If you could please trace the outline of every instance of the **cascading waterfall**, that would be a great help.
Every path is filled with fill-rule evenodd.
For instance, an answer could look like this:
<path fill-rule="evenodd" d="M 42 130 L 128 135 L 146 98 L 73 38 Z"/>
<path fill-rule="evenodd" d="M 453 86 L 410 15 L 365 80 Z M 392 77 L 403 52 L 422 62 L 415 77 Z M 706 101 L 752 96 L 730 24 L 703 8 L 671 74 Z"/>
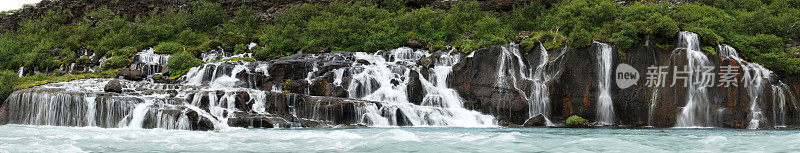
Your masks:
<path fill-rule="evenodd" d="M 710 109 L 707 90 L 706 88 L 711 79 L 703 75 L 704 68 L 710 66 L 709 61 L 704 53 L 700 49 L 700 43 L 697 34 L 690 32 L 682 31 L 679 35 L 678 47 L 676 49 L 684 49 L 688 63 L 684 67 L 684 71 L 688 72 L 685 81 L 687 82 L 686 91 L 686 104 L 683 108 L 678 116 L 675 127 L 709 127 L 711 124 L 709 119 L 710 115 Z"/>
<path fill-rule="evenodd" d="M 122 81 L 123 93 L 106 93 L 103 88 L 111 79 L 87 79 L 46 85 L 28 90 L 24 93 L 12 95 L 10 105 L 14 105 L 11 110 L 22 110 L 11 115 L 29 114 L 25 116 L 14 116 L 25 120 L 12 119 L 11 124 L 55 125 L 62 126 L 93 126 L 109 128 L 129 127 L 134 128 L 193 129 L 212 125 L 215 130 L 230 130 L 231 118 L 244 119 L 249 116 L 241 116 L 242 113 L 264 117 L 275 116 L 267 112 L 280 111 L 274 104 L 268 105 L 267 92 L 285 92 L 273 83 L 270 91 L 259 90 L 262 86 L 257 86 L 254 77 L 270 77 L 269 70 L 273 62 L 219 61 L 208 63 L 191 69 L 180 79 L 184 82 L 180 84 L 161 84 L 150 82 L 140 82 Z M 299 61 L 306 60 L 314 62 L 304 81 L 310 82 L 332 76 L 332 85 L 343 87 L 352 98 L 375 101 L 382 103 L 366 102 L 355 106 L 356 122 L 371 126 L 459 126 L 472 127 L 497 125 L 494 117 L 462 108 L 462 101 L 455 90 L 447 87 L 446 78 L 452 71 L 452 65 L 458 62 L 460 55 L 449 52 L 434 55 L 425 51 L 415 51 L 409 48 L 401 48 L 389 53 L 368 54 L 364 53 L 344 54 L 335 53 L 322 55 L 300 56 L 292 60 Z M 283 125 L 300 126 L 302 119 L 333 119 L 322 113 L 305 114 L 297 110 L 303 109 L 305 101 L 289 94 L 283 100 L 291 116 L 280 116 L 278 120 L 270 119 L 271 124 L 279 126 Z M 155 54 L 151 48 L 138 53 L 135 58 L 136 64 L 130 66 L 134 69 L 145 69 L 149 66 L 163 66 L 169 56 Z M 409 82 L 410 75 L 418 75 L 425 94 L 421 104 L 416 105 L 409 102 L 406 93 L 406 87 Z M 324 61 L 352 61 L 351 67 L 336 67 L 332 69 L 322 68 L 331 64 Z M 421 58 L 434 58 L 434 67 L 424 68 L 414 63 Z M 241 54 L 232 56 L 218 55 L 203 58 L 216 60 L 248 55 Z M 331 112 L 331 108 L 322 108 L 318 102 L 313 109 Z M 368 64 L 353 61 L 353 57 L 368 61 Z M 420 69 L 426 69 L 427 75 L 420 73 Z M 399 118 L 405 118 L 401 125 Z"/>
<path fill-rule="evenodd" d="M 539 63 L 537 63 L 535 69 L 529 68 L 523 59 L 522 55 L 519 51 L 519 45 L 511 43 L 513 44 L 502 46 L 502 50 L 499 62 L 497 82 L 495 86 L 500 87 L 506 86 L 506 82 L 510 82 L 510 86 L 525 97 L 529 105 L 528 110 L 529 117 L 540 115 L 544 117 L 546 126 L 555 126 L 549 119 L 550 107 L 550 103 L 548 83 L 557 75 L 559 70 L 551 69 L 550 57 L 543 45 L 539 44 L 538 53 L 539 51 Z M 530 81 L 532 86 L 528 92 L 521 89 L 517 83 L 522 81 Z M 561 57 L 567 50 L 562 50 L 560 54 L 555 57 L 554 61 Z M 506 78 L 510 78 L 512 80 L 507 81 Z M 554 70 L 556 72 L 550 72 Z"/>
<path fill-rule="evenodd" d="M 379 108 L 374 104 L 369 103 L 365 103 L 363 106 L 357 107 L 356 108 L 356 114 L 359 114 L 358 118 L 358 122 L 365 125 L 375 127 L 385 127 L 390 126 L 389 119 L 384 117 L 379 114 L 381 114 Z"/>
<path fill-rule="evenodd" d="M 598 63 L 598 101 L 596 110 L 598 115 L 597 120 L 595 124 L 602 125 L 610 125 L 614 124 L 615 120 L 614 112 L 613 107 L 613 102 L 611 98 L 610 92 L 612 68 L 611 69 L 612 61 L 612 47 L 608 44 L 595 41 L 596 42 L 592 42 L 599 46 L 597 53 Z"/>
<path fill-rule="evenodd" d="M 765 68 L 761 65 L 757 63 L 751 63 L 746 61 L 739 56 L 737 51 L 731 46 L 724 44 L 717 47 L 720 48 L 720 56 L 727 57 L 740 63 L 743 73 L 742 82 L 747 91 L 750 105 L 748 115 L 750 119 L 747 129 L 756 129 L 760 127 L 761 120 L 765 119 L 762 110 L 760 107 L 759 102 L 764 102 L 761 94 L 772 94 L 772 99 L 773 107 L 773 122 L 775 127 L 782 127 L 785 123 L 785 104 L 787 103 L 785 85 L 779 81 L 775 84 L 771 83 L 773 82 L 771 76 L 773 72 Z M 764 90 L 768 85 L 773 93 L 764 93 Z"/>
<path fill-rule="evenodd" d="M 143 123 L 145 117 L 149 111 L 149 107 L 155 102 L 152 100 L 145 100 L 145 102 L 143 103 L 137 104 L 133 111 L 131 115 L 132 119 L 131 119 L 129 124 L 128 127 L 137 128 L 142 128 Z"/>
<path fill-rule="evenodd" d="M 773 100 L 772 98 L 773 108 L 773 126 L 775 127 L 782 128 L 786 127 L 786 108 L 787 98 L 791 99 L 795 99 L 792 97 L 787 95 L 786 93 L 790 93 L 791 92 L 786 92 L 788 88 L 789 87 L 785 84 L 781 83 L 777 85 L 772 85 L 772 94 Z"/>
<path fill-rule="evenodd" d="M 547 65 L 549 60 L 549 56 L 546 50 L 543 45 L 539 44 L 539 49 L 540 57 L 539 62 L 535 70 L 533 78 L 533 86 L 531 90 L 530 98 L 528 99 L 529 103 L 529 117 L 532 117 L 536 115 L 541 115 L 545 118 L 546 126 L 551 126 L 555 125 L 549 120 L 549 106 L 550 102 L 549 95 L 549 89 L 547 84 L 550 80 L 550 76 L 546 74 L 547 72 Z"/>
<path fill-rule="evenodd" d="M 345 69 L 341 68 L 334 70 L 334 79 L 333 84 L 337 86 L 341 86 L 342 85 L 343 77 Z"/>
<path fill-rule="evenodd" d="M 137 53 L 134 55 L 135 59 L 134 63 L 129 66 L 132 69 L 142 70 L 143 75 L 152 75 L 160 73 L 160 72 L 167 63 L 170 56 L 169 54 L 156 54 L 153 48 L 149 48 Z"/>
<path fill-rule="evenodd" d="M 452 65 L 458 61 L 459 56 L 451 55 L 452 51 L 448 53 L 441 53 L 431 71 L 430 81 L 420 73 L 412 73 L 412 69 L 422 69 L 418 66 L 407 66 L 424 57 L 434 57 L 426 51 L 415 51 L 409 48 L 399 48 L 389 52 L 386 59 L 381 52 L 373 54 L 361 53 L 355 53 L 356 59 L 369 61 L 370 65 L 356 62 L 351 66 L 358 69 L 351 75 L 352 79 L 348 88 L 350 98 L 384 102 L 380 110 L 381 115 L 374 111 L 377 107 L 370 105 L 362 106 L 356 110 L 362 110 L 359 115 L 362 123 L 372 126 L 390 126 L 397 125 L 396 117 L 398 111 L 415 126 L 466 126 L 470 127 L 481 126 L 495 126 L 494 117 L 462 108 L 463 102 L 456 92 L 446 86 L 446 78 L 452 70 Z M 409 82 L 409 75 L 418 75 L 426 93 L 420 106 L 410 103 L 407 96 L 406 89 Z"/>

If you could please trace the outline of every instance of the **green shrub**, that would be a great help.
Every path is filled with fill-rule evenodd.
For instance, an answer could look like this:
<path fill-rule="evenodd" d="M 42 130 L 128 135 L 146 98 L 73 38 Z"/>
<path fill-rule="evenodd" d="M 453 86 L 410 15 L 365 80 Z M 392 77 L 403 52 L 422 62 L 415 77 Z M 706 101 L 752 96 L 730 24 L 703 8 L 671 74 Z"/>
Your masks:
<path fill-rule="evenodd" d="M 715 47 L 709 46 L 705 46 L 701 48 L 702 50 L 710 53 L 713 55 L 716 55 L 717 54 L 714 48 Z"/>
<path fill-rule="evenodd" d="M 14 87 L 17 83 L 17 73 L 14 72 L 9 70 L 2 70 L 4 71 L 0 71 L 0 105 L 2 105 L 6 98 L 14 91 Z"/>
<path fill-rule="evenodd" d="M 181 75 L 193 67 L 200 66 L 203 64 L 203 61 L 199 59 L 194 57 L 195 56 L 190 53 L 186 52 L 181 52 L 171 56 L 168 60 L 167 65 L 166 65 L 170 70 L 169 72 L 171 77 L 173 76 L 177 76 Z"/>
<path fill-rule="evenodd" d="M 236 54 L 240 54 L 245 52 L 246 49 L 247 51 L 247 46 L 244 44 L 238 44 L 236 45 L 235 45 L 234 49 L 234 53 Z"/>
<path fill-rule="evenodd" d="M 257 41 L 256 34 L 258 34 L 259 27 L 257 22 L 259 17 L 253 12 L 251 8 L 244 6 L 239 8 L 235 13 L 235 17 L 231 20 L 227 20 L 217 31 L 219 35 L 218 37 L 222 44 L 221 47 L 227 50 L 234 48 L 233 44 L 244 44 Z"/>
<path fill-rule="evenodd" d="M 285 88 L 292 85 L 293 83 L 294 82 L 290 79 L 288 79 L 284 81 L 284 88 Z"/>
<path fill-rule="evenodd" d="M 268 60 L 283 56 L 283 55 L 288 54 L 290 54 L 290 52 L 284 52 L 286 53 L 279 51 L 271 50 L 264 47 L 254 47 L 254 56 L 256 59 L 263 60 Z"/>
<path fill-rule="evenodd" d="M 138 51 L 135 47 L 127 46 L 129 47 L 119 48 L 121 49 L 112 50 L 110 55 L 113 56 L 129 57 L 133 56 L 134 54 L 138 52 Z"/>
<path fill-rule="evenodd" d="M 575 115 L 573 115 L 568 118 L 567 118 L 566 122 L 567 126 L 574 127 L 587 127 L 590 125 L 588 121 L 588 120 L 582 118 L 582 117 Z"/>
<path fill-rule="evenodd" d="M 176 40 L 181 44 L 188 46 L 197 46 L 202 45 L 202 43 L 206 40 L 205 35 L 201 34 L 202 33 L 197 33 L 190 29 L 186 29 L 186 30 L 181 31 L 177 36 Z"/>
<path fill-rule="evenodd" d="M 220 3 L 214 3 L 203 1 L 196 2 L 191 2 L 192 12 L 190 15 L 191 22 L 189 22 L 190 27 L 194 29 L 199 29 L 205 31 L 211 30 L 213 28 L 221 24 L 227 16 L 225 12 L 222 8 Z"/>
<path fill-rule="evenodd" d="M 122 68 L 126 67 L 131 64 L 131 60 L 127 57 L 121 56 L 113 56 L 113 57 L 107 60 L 103 63 L 101 64 L 103 69 L 106 70 L 108 70 Z"/>
<path fill-rule="evenodd" d="M 538 31 L 536 32 L 532 32 L 531 37 L 526 39 L 521 42 L 522 49 L 526 51 L 530 51 L 534 50 L 534 46 L 540 43 L 548 50 L 560 47 L 566 42 L 567 38 L 567 37 L 564 36 L 557 32 L 551 31 Z"/>
<path fill-rule="evenodd" d="M 723 38 L 715 33 L 716 32 L 710 29 L 695 27 L 689 27 L 685 30 L 690 31 L 696 33 L 700 36 L 701 42 L 702 43 L 710 45 L 714 45 L 719 44 L 723 42 Z"/>
<path fill-rule="evenodd" d="M 164 54 L 173 54 L 178 53 L 184 51 L 184 47 L 181 45 L 177 43 L 171 42 L 163 42 L 161 43 L 160 43 L 156 46 L 154 48 L 155 53 Z"/>
<path fill-rule="evenodd" d="M 514 9 L 512 11 L 512 19 L 510 19 L 511 24 L 514 29 L 525 31 L 531 31 L 538 30 L 537 24 L 538 24 L 536 19 L 541 15 L 541 13 L 547 10 L 545 6 L 539 1 L 533 1 L 525 5 L 519 6 L 514 6 Z"/>

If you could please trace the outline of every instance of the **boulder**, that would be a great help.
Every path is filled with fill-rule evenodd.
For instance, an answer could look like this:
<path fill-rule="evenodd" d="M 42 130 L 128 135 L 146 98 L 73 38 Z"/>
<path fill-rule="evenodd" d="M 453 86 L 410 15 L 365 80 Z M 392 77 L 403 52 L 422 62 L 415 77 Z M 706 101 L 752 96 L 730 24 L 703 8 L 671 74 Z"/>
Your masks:
<path fill-rule="evenodd" d="M 419 49 L 417 48 L 422 48 L 423 46 L 423 45 L 420 41 L 414 40 L 409 40 L 406 42 L 406 46 L 412 48 Z"/>
<path fill-rule="evenodd" d="M 331 97 L 346 98 L 349 96 L 349 95 L 347 91 L 344 87 L 340 86 L 334 86 L 329 96 Z"/>
<path fill-rule="evenodd" d="M 365 65 L 369 65 L 372 64 L 368 61 L 363 59 L 359 59 L 356 61 L 360 64 Z"/>
<path fill-rule="evenodd" d="M 232 118 L 228 118 L 228 125 L 232 127 L 256 128 L 274 128 L 275 126 L 273 122 L 267 117 L 236 117 Z"/>
<path fill-rule="evenodd" d="M 526 120 L 523 126 L 527 127 L 538 126 L 545 126 L 546 124 L 546 120 L 544 116 L 540 114 L 535 116 L 534 116 Z"/>
<path fill-rule="evenodd" d="M 431 57 L 424 57 L 420 58 L 417 62 L 418 66 L 419 64 L 422 68 L 429 69 L 427 68 L 432 68 L 434 63 L 433 64 L 433 59 L 432 61 Z"/>
<path fill-rule="evenodd" d="M 330 90 L 331 85 L 324 80 L 320 79 L 314 81 L 309 90 L 310 90 L 310 94 L 314 96 L 329 96 L 330 92 L 331 94 L 331 88 Z"/>
<path fill-rule="evenodd" d="M 420 80 L 419 75 L 416 71 L 412 71 L 410 75 L 409 76 L 409 83 L 407 84 L 406 91 L 409 102 L 413 103 L 417 105 L 420 105 L 425 95 L 424 88 Z"/>
<path fill-rule="evenodd" d="M 118 71 L 117 71 L 116 75 L 117 77 L 121 77 L 125 79 L 135 81 L 139 81 L 143 80 L 145 76 L 141 70 L 137 70 L 125 68 Z"/>
<path fill-rule="evenodd" d="M 412 126 L 414 125 L 406 115 L 399 109 L 397 109 L 395 114 L 396 122 L 397 122 L 397 126 Z"/>
<path fill-rule="evenodd" d="M 105 85 L 104 90 L 105 92 L 109 92 L 120 93 L 122 92 L 122 86 L 119 80 L 118 79 L 114 79 L 110 81 Z"/>

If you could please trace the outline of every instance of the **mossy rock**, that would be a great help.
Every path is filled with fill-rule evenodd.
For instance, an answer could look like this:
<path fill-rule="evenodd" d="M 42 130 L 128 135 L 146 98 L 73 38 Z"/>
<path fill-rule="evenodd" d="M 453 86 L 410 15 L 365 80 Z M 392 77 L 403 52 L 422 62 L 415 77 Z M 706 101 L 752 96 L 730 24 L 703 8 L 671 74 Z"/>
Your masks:
<path fill-rule="evenodd" d="M 566 125 L 569 127 L 588 127 L 590 126 L 589 121 L 581 117 L 576 115 L 571 115 L 566 121 Z"/>

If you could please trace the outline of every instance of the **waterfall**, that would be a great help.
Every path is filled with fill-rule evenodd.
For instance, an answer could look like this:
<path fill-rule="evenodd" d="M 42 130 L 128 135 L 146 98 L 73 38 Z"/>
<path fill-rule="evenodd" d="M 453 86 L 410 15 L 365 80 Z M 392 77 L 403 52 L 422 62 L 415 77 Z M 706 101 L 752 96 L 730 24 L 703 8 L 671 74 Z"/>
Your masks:
<path fill-rule="evenodd" d="M 613 102 L 611 98 L 610 92 L 612 69 L 612 47 L 608 44 L 595 41 L 593 43 L 598 45 L 597 56 L 598 64 L 597 76 L 598 74 L 598 99 L 596 108 L 597 114 L 597 120 L 596 124 L 601 125 L 610 125 L 614 124 L 615 120 L 614 112 L 613 107 Z"/>
<path fill-rule="evenodd" d="M 685 50 L 686 57 L 688 62 L 684 67 L 684 71 L 688 72 L 685 81 L 687 82 L 685 99 L 686 103 L 678 116 L 675 127 L 707 127 L 712 126 L 709 119 L 710 113 L 710 109 L 707 90 L 706 88 L 711 79 L 702 75 L 705 67 L 710 66 L 710 63 L 705 54 L 700 49 L 700 44 L 697 34 L 684 31 L 679 34 L 678 46 L 676 50 L 680 49 Z"/>
<path fill-rule="evenodd" d="M 341 86 L 342 85 L 342 81 L 345 69 L 341 68 L 334 70 L 334 79 L 333 84 L 337 86 Z"/>
<path fill-rule="evenodd" d="M 18 71 L 18 77 L 23 77 L 24 75 L 24 67 L 20 67 Z"/>
<path fill-rule="evenodd" d="M 11 124 L 43 125 L 58 126 L 82 126 L 115 127 L 119 127 L 117 123 L 123 120 L 132 110 L 136 102 L 135 100 L 123 98 L 99 98 L 87 94 L 70 91 L 51 89 L 34 89 L 10 95 L 7 101 L 7 109 L 4 116 L 11 120 L 7 122 Z"/>
<path fill-rule="evenodd" d="M 772 85 L 772 93 L 773 101 L 772 99 L 773 107 L 773 126 L 781 128 L 786 127 L 786 111 L 787 95 L 785 94 L 788 90 L 788 86 L 784 84 L 781 82 L 780 84 L 776 85 Z"/>
<path fill-rule="evenodd" d="M 539 54 L 539 63 L 535 64 L 535 68 L 528 67 L 519 50 L 519 45 L 513 44 L 501 46 L 502 50 L 498 64 L 498 72 L 495 86 L 499 88 L 509 86 L 522 95 L 528 103 L 528 117 L 534 117 L 541 114 L 545 120 L 545 125 L 550 126 L 555 126 L 549 119 L 550 111 L 550 97 L 548 84 L 561 72 L 558 68 L 552 67 L 560 63 L 551 63 L 551 61 L 558 61 L 564 54 L 566 50 L 562 50 L 560 54 L 555 56 L 553 60 L 551 60 L 546 49 L 540 44 L 537 50 Z M 527 91 L 520 88 L 521 82 L 529 82 L 531 85 L 530 89 Z"/>
<path fill-rule="evenodd" d="M 414 126 L 465 126 L 469 127 L 482 126 L 495 126 L 494 117 L 462 108 L 463 101 L 454 90 L 446 86 L 446 78 L 452 71 L 452 65 L 458 61 L 460 56 L 452 55 L 452 51 L 445 53 L 438 53 L 437 56 L 422 50 L 418 51 L 406 47 L 392 50 L 387 53 L 380 52 L 372 54 L 364 53 L 355 53 L 356 59 L 369 62 L 354 62 L 350 83 L 347 89 L 350 98 L 382 102 L 383 107 L 379 108 L 368 104 L 358 107 L 359 121 L 371 126 L 397 126 L 398 111 L 403 114 L 399 117 L 407 118 Z M 407 96 L 407 91 L 410 75 L 419 75 L 425 94 L 420 105 L 410 103 Z M 431 75 L 426 77 L 412 69 L 425 69 L 413 63 L 422 58 L 435 58 L 439 59 L 434 62 L 435 66 L 430 69 Z M 336 74 L 335 82 L 341 79 L 341 74 Z M 339 73 L 344 70 L 337 70 L 333 73 Z"/>
<path fill-rule="evenodd" d="M 318 64 L 317 62 L 313 62 L 312 65 L 312 71 L 308 72 L 306 77 L 305 79 L 309 84 L 313 83 L 313 80 L 316 79 L 316 72 L 319 71 Z M 316 55 L 312 55 L 312 58 L 316 58 Z"/>
<path fill-rule="evenodd" d="M 95 118 L 97 110 L 96 109 L 96 97 L 92 95 L 86 95 L 84 98 L 85 104 L 86 102 L 86 110 L 87 110 L 85 115 L 86 121 L 86 126 L 96 126 L 96 120 Z"/>
<path fill-rule="evenodd" d="M 155 102 L 152 100 L 146 100 L 146 102 L 144 103 L 137 104 L 133 111 L 132 116 L 132 118 L 128 126 L 129 127 L 138 128 L 142 128 L 145 116 L 149 111 L 149 107 Z"/>
<path fill-rule="evenodd" d="M 734 60 L 740 64 L 743 71 L 742 82 L 747 91 L 750 107 L 749 106 L 748 118 L 750 119 L 747 129 L 756 129 L 760 127 L 761 120 L 765 119 L 764 115 L 760 107 L 759 102 L 765 102 L 761 96 L 763 94 L 772 94 L 773 111 L 773 122 L 775 127 L 782 127 L 785 123 L 785 104 L 787 100 L 785 93 L 788 92 L 784 90 L 785 86 L 779 80 L 776 84 L 772 84 L 773 81 L 771 77 L 773 72 L 765 68 L 761 65 L 757 63 L 750 63 L 741 58 L 735 49 L 731 46 L 724 44 L 718 46 L 720 49 L 720 56 L 726 57 Z M 767 85 L 771 88 L 772 93 L 764 93 L 764 90 Z"/>
<path fill-rule="evenodd" d="M 529 117 L 532 117 L 536 115 L 541 115 L 545 118 L 546 122 L 546 126 L 551 126 L 555 125 L 549 120 L 550 101 L 549 96 L 549 89 L 547 83 L 551 79 L 547 72 L 547 65 L 549 60 L 549 56 L 546 50 L 542 44 L 539 44 L 539 49 L 540 57 L 539 62 L 535 70 L 533 78 L 533 86 L 531 90 L 530 98 L 528 99 L 529 103 Z"/>
<path fill-rule="evenodd" d="M 380 115 L 381 114 L 379 109 L 375 104 L 369 103 L 364 103 L 363 106 L 358 106 L 355 108 L 356 112 L 357 115 L 358 113 L 358 123 L 361 124 L 374 127 L 385 127 L 390 126 L 389 120 L 386 118 Z"/>
<path fill-rule="evenodd" d="M 149 76 L 160 73 L 164 67 L 167 63 L 170 56 L 169 54 L 156 54 L 153 48 L 149 48 L 136 53 L 134 56 L 134 60 L 130 67 L 132 69 L 142 70 L 142 74 Z"/>

